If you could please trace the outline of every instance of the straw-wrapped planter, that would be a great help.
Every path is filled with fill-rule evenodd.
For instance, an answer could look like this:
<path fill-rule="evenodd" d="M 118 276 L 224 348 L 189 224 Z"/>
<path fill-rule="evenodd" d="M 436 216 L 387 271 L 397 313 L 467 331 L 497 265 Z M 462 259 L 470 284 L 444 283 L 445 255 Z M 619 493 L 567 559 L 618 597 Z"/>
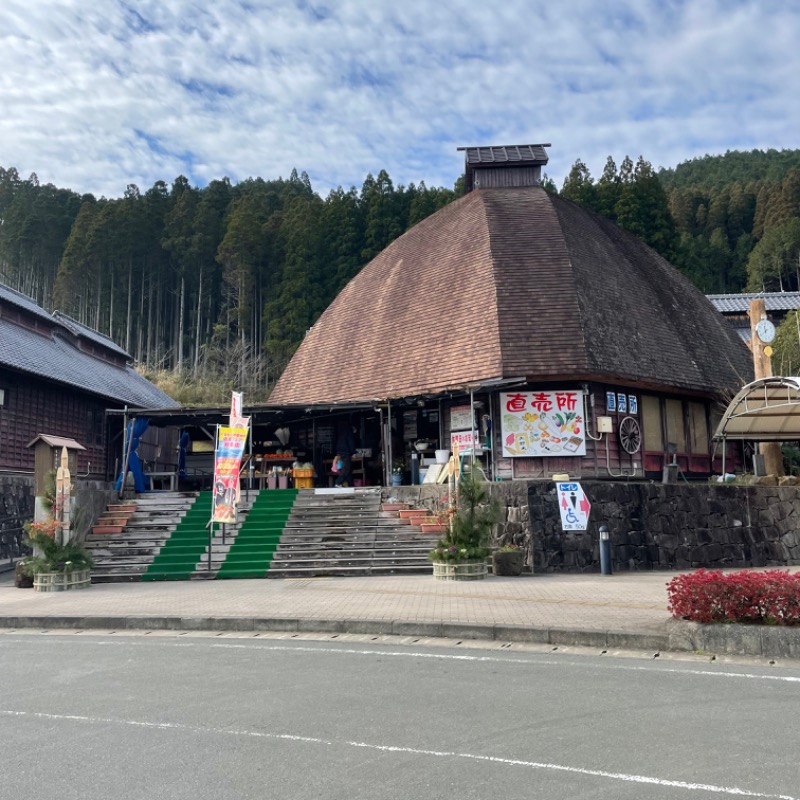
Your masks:
<path fill-rule="evenodd" d="M 68 590 L 88 588 L 91 584 L 91 571 L 87 569 L 68 572 L 39 572 L 34 575 L 33 587 L 35 591 L 46 592 L 64 591 Z"/>

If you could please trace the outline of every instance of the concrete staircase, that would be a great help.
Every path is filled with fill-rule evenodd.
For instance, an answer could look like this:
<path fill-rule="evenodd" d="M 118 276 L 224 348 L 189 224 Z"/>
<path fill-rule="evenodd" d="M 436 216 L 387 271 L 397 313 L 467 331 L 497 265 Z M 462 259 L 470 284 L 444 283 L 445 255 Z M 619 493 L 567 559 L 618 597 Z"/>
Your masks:
<path fill-rule="evenodd" d="M 412 515 L 402 518 L 400 508 L 382 509 L 380 488 L 349 489 L 329 494 L 317 494 L 312 490 L 300 491 L 272 560 L 267 577 L 308 577 L 328 575 L 381 575 L 433 571 L 427 556 L 441 534 L 422 533 L 418 524 L 412 524 Z M 426 516 L 426 512 L 418 512 L 418 516 Z"/>
<path fill-rule="evenodd" d="M 96 562 L 91 574 L 93 582 L 140 581 L 172 536 L 178 526 L 202 496 L 195 492 L 160 492 L 137 496 L 136 500 L 126 503 L 125 511 L 127 515 L 122 526 L 109 524 L 110 519 L 121 520 L 119 508 L 112 505 L 87 535 L 85 545 Z M 207 553 L 207 530 L 205 536 L 206 546 L 200 550 Z M 208 506 L 210 515 L 210 492 L 207 492 Z"/>
<path fill-rule="evenodd" d="M 326 575 L 374 575 L 432 571 L 427 556 L 441 534 L 422 532 L 420 525 L 426 514 L 400 506 L 382 507 L 380 488 L 340 490 L 317 494 L 312 490 L 265 490 L 250 497 L 254 502 L 240 506 L 238 523 L 226 526 L 224 541 L 220 525 L 216 525 L 209 559 L 207 523 L 211 512 L 211 492 L 163 492 L 141 495 L 123 508 L 111 505 L 84 542 L 95 560 L 92 582 L 268 577 L 310 577 Z"/>

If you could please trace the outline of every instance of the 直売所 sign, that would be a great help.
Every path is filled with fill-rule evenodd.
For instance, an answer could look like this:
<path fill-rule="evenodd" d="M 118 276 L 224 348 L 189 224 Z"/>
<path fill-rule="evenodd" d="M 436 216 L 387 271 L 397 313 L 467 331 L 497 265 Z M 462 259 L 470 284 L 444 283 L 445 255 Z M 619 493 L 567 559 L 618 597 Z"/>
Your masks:
<path fill-rule="evenodd" d="M 501 413 L 502 457 L 570 456 L 580 456 L 586 454 L 585 425 L 583 395 L 579 390 L 501 393 Z"/>
<path fill-rule="evenodd" d="M 576 530 L 583 531 L 587 529 L 591 505 L 582 488 L 578 482 L 559 482 L 557 486 L 557 495 L 563 531 Z"/>

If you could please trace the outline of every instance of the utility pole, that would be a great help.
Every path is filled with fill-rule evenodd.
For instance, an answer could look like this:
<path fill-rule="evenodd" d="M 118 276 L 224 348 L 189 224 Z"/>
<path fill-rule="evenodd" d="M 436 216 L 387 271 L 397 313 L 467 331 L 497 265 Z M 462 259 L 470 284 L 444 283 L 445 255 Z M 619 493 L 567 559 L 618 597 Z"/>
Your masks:
<path fill-rule="evenodd" d="M 749 345 L 753 355 L 754 372 L 756 380 L 772 376 L 771 358 L 772 348 L 764 340 L 757 329 L 761 321 L 767 319 L 764 299 L 756 299 L 751 301 L 749 308 L 750 327 L 751 335 Z M 780 442 L 760 442 L 759 450 L 764 459 L 766 475 L 784 476 L 783 461 Z M 768 330 L 772 332 L 765 337 L 770 341 L 774 335 L 774 329 L 769 323 Z"/>

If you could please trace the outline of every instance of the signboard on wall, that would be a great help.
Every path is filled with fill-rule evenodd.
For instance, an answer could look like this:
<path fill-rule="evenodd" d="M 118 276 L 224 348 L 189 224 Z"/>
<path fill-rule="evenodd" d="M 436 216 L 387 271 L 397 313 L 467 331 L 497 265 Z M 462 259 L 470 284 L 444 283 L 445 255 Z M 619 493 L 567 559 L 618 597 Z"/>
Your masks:
<path fill-rule="evenodd" d="M 473 427 L 473 421 L 469 405 L 455 406 L 450 408 L 450 429 L 453 431 L 467 430 Z"/>
<path fill-rule="evenodd" d="M 581 456 L 586 454 L 583 393 L 579 390 L 539 391 L 501 393 L 501 421 L 502 457 L 514 457 Z"/>
<path fill-rule="evenodd" d="M 588 526 L 589 515 L 591 510 L 591 505 L 579 482 L 558 482 L 557 491 L 562 527 L 563 531 L 576 530 L 586 530 Z"/>
<path fill-rule="evenodd" d="M 474 445 L 479 452 L 481 448 L 480 440 L 475 446 L 475 431 L 465 430 L 467 431 L 455 431 L 451 432 L 451 449 L 454 453 L 458 445 L 458 451 L 462 456 L 466 453 L 471 453 Z"/>

